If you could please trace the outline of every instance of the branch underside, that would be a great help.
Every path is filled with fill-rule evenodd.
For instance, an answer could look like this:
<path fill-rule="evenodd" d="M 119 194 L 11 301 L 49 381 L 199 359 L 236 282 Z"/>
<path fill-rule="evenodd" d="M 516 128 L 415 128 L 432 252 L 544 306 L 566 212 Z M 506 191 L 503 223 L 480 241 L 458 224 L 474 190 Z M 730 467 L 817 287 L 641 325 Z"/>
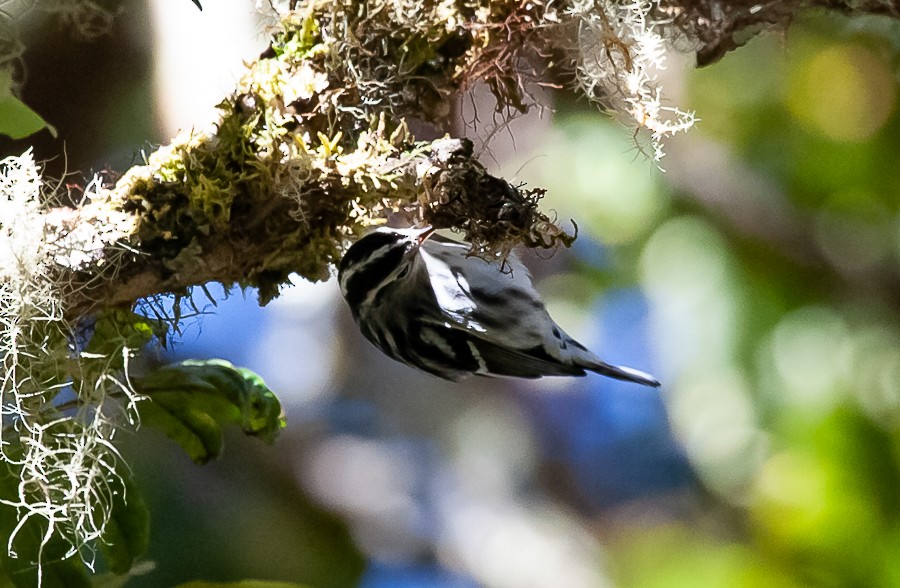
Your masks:
<path fill-rule="evenodd" d="M 108 254 L 104 260 L 117 260 L 114 267 L 84 269 L 76 275 L 71 314 L 80 315 L 99 307 L 131 304 L 143 297 L 164 293 L 183 294 L 190 286 L 212 281 L 258 287 L 262 303 L 274 297 L 292 272 L 311 280 L 325 279 L 348 242 L 391 212 L 406 211 L 423 222 L 462 230 L 478 255 L 506 254 L 515 243 L 552 248 L 572 240 L 536 209 L 542 190 L 524 190 L 489 175 L 474 156 L 468 140 L 443 139 L 430 143 L 417 142 L 407 129 L 407 118 L 442 124 L 453 94 L 470 82 L 465 73 L 476 67 L 472 46 L 479 39 L 483 50 L 498 31 L 478 18 L 495 17 L 522 7 L 516 3 L 497 3 L 496 12 L 477 15 L 475 2 L 453 5 L 455 24 L 447 24 L 447 4 L 422 3 L 420 20 L 395 20 L 399 15 L 352 3 L 312 2 L 304 10 L 286 17 L 270 46 L 248 70 L 235 92 L 218 106 L 222 116 L 214 133 L 183 135 L 150 156 L 147 165 L 131 169 L 104 193 L 109 205 L 134 216 L 134 230 L 122 238 L 126 250 Z M 496 67 L 484 73 L 485 79 L 498 75 Z M 517 55 L 507 52 L 503 58 L 512 61 Z"/>
<path fill-rule="evenodd" d="M 473 0 L 450 2 L 309 2 L 284 18 L 268 49 L 248 69 L 235 91 L 219 105 L 221 119 L 212 133 L 179 136 L 94 199 L 134 218 L 133 227 L 96 263 L 75 271 L 69 315 L 79 316 L 105 306 L 133 304 L 137 299 L 163 293 L 183 294 L 190 286 L 212 281 L 258 287 L 262 303 L 274 297 L 291 272 L 312 280 L 324 279 L 348 242 L 392 212 L 405 211 L 420 221 L 461 230 L 479 255 L 502 255 L 516 244 L 544 247 L 567 245 L 573 240 L 537 209 L 541 189 L 525 190 L 485 173 L 466 140 L 443 139 L 432 143 L 417 142 L 407 129 L 407 119 L 445 125 L 453 95 L 479 81 L 485 81 L 496 96 L 498 111 L 526 108 L 521 71 L 541 71 L 546 81 L 571 80 L 593 71 L 602 78 L 584 81 L 592 98 L 615 95 L 615 88 L 605 88 L 602 76 L 608 70 L 607 83 L 624 83 L 637 66 L 633 19 L 671 39 L 687 40 L 697 51 L 698 65 L 712 63 L 759 32 L 785 27 L 801 8 L 818 6 L 853 13 L 898 15 L 897 3 L 813 1 L 771 3 L 667 0 L 622 6 L 616 3 L 515 1 L 492 2 L 486 7 Z M 600 34 L 601 49 L 589 64 L 572 43 L 587 31 Z M 628 116 L 657 134 L 652 107 L 631 101 Z M 689 121 L 676 124 L 671 132 L 682 130 Z"/>

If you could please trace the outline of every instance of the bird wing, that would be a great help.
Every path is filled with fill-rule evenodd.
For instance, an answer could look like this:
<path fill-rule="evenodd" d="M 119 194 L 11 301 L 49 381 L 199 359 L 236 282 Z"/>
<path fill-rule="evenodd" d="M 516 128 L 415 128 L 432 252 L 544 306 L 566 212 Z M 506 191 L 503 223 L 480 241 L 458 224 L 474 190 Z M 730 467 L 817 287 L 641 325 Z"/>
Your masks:
<path fill-rule="evenodd" d="M 478 334 L 480 338 L 501 345 L 505 341 L 515 341 L 516 346 L 528 348 L 543 343 L 543 332 L 528 321 L 542 315 L 550 323 L 545 308 L 533 288 L 528 271 L 516 257 L 510 255 L 502 272 L 497 264 L 478 259 L 467 259 L 468 246 L 445 239 L 437 248 L 427 241 L 420 251 L 419 257 L 426 267 L 424 273 L 428 276 L 437 304 L 447 319 L 460 327 Z"/>
<path fill-rule="evenodd" d="M 542 345 L 527 349 L 513 349 L 479 337 L 476 333 L 469 332 L 469 339 L 470 345 L 477 354 L 480 360 L 481 367 L 475 374 L 489 376 L 504 376 L 528 378 L 538 378 L 543 376 L 564 375 L 585 375 L 585 370 L 575 365 L 562 363 L 557 359 L 547 354 Z"/>
<path fill-rule="evenodd" d="M 432 288 L 442 315 L 419 318 L 449 339 L 459 340 L 460 335 L 464 333 L 467 346 L 478 361 L 479 367 L 474 374 L 534 378 L 546 375 L 584 375 L 584 369 L 551 355 L 546 351 L 544 335 L 538 325 L 530 324 L 529 319 L 544 315 L 548 324 L 553 324 L 533 290 L 527 271 L 517 259 L 512 261 L 511 273 L 498 278 L 498 268 L 494 265 L 469 259 L 464 263 L 455 262 L 451 257 L 464 255 L 466 248 L 451 249 L 443 248 L 420 251 L 421 258 L 427 266 Z M 496 313 L 497 308 L 508 308 L 509 312 Z M 465 268 L 465 273 L 460 273 L 459 268 Z"/>

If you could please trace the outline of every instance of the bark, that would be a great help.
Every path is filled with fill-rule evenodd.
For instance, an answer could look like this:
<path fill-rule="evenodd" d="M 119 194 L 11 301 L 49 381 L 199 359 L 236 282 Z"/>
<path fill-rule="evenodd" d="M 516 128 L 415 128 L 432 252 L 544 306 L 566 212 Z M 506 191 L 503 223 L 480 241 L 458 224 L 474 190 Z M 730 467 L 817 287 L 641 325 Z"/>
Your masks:
<path fill-rule="evenodd" d="M 274 297 L 291 272 L 312 280 L 324 279 L 350 241 L 389 214 L 401 212 L 420 221 L 461 230 L 480 256 L 504 255 L 516 243 L 538 248 L 568 245 L 573 240 L 537 209 L 542 189 L 518 187 L 485 172 L 465 138 L 420 142 L 409 132 L 410 121 L 446 129 L 453 96 L 475 83 L 484 81 L 496 96 L 498 112 L 528 108 L 524 79 L 548 83 L 581 84 L 581 90 L 602 105 L 618 108 L 657 136 L 652 103 L 615 102 L 630 74 L 641 67 L 640 28 L 696 49 L 699 66 L 709 64 L 758 33 L 787 26 L 800 11 L 817 6 L 846 13 L 898 15 L 897 2 L 816 2 L 668 1 L 649 3 L 519 1 L 343 2 L 308 1 L 285 17 L 267 49 L 248 69 L 235 91 L 218 105 L 222 117 L 213 132 L 183 135 L 95 195 L 93 203 L 132 217 L 120 239 L 89 263 L 71 269 L 69 315 L 80 316 L 108 306 L 130 305 L 140 298 L 166 293 L 185 294 L 189 287 L 210 281 L 259 287 L 262 303 Z"/>

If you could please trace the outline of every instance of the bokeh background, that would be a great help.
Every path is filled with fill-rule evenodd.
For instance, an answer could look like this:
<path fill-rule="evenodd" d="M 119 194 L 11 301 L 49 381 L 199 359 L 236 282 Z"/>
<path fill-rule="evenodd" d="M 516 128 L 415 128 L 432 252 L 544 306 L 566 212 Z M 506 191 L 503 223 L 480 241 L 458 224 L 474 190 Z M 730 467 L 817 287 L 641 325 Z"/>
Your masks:
<path fill-rule="evenodd" d="M 534 90 L 547 109 L 507 122 L 497 120 L 481 88 L 459 102 L 457 130 L 475 138 L 485 163 L 499 175 L 549 189 L 544 206 L 579 224 L 579 240 L 570 251 L 525 256 L 553 315 L 570 333 L 611 361 L 651 371 L 664 382 L 661 392 L 596 377 L 529 382 L 475 380 L 454 386 L 393 363 L 361 339 L 333 283 L 300 283 L 262 310 L 251 291 L 221 291 L 159 361 L 217 356 L 258 371 L 283 400 L 290 425 L 272 448 L 233 433 L 222 460 L 200 468 L 164 437 L 150 429 L 121 437 L 123 451 L 144 490 L 152 511 L 151 570 L 128 586 L 169 586 L 190 580 L 285 579 L 323 587 L 567 587 L 900 586 L 900 120 L 897 109 L 899 25 L 888 19 L 853 20 L 810 11 L 785 34 L 764 34 L 709 68 L 693 71 L 689 57 L 673 58 L 662 79 L 671 100 L 702 118 L 695 129 L 668 142 L 662 172 L 635 148 L 630 130 L 569 95 Z M 122 170 L 181 129 L 214 121 L 213 105 L 229 90 L 241 66 L 264 48 L 266 23 L 251 15 L 253 1 L 205 0 L 202 14 L 188 0 L 127 3 L 108 36 L 81 43 L 66 23 L 29 12 L 20 20 L 27 70 L 24 100 L 59 129 L 59 136 L 0 143 L 4 156 L 33 146 L 51 176 L 109 168 Z"/>

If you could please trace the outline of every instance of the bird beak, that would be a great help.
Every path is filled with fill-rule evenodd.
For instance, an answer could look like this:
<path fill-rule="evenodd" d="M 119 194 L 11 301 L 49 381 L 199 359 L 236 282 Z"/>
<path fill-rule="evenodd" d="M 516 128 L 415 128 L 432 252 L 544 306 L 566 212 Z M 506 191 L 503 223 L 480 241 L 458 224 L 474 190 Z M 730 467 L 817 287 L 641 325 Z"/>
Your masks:
<path fill-rule="evenodd" d="M 436 230 L 433 226 L 427 226 L 422 228 L 420 233 L 416 236 L 417 245 L 421 246 Z"/>

